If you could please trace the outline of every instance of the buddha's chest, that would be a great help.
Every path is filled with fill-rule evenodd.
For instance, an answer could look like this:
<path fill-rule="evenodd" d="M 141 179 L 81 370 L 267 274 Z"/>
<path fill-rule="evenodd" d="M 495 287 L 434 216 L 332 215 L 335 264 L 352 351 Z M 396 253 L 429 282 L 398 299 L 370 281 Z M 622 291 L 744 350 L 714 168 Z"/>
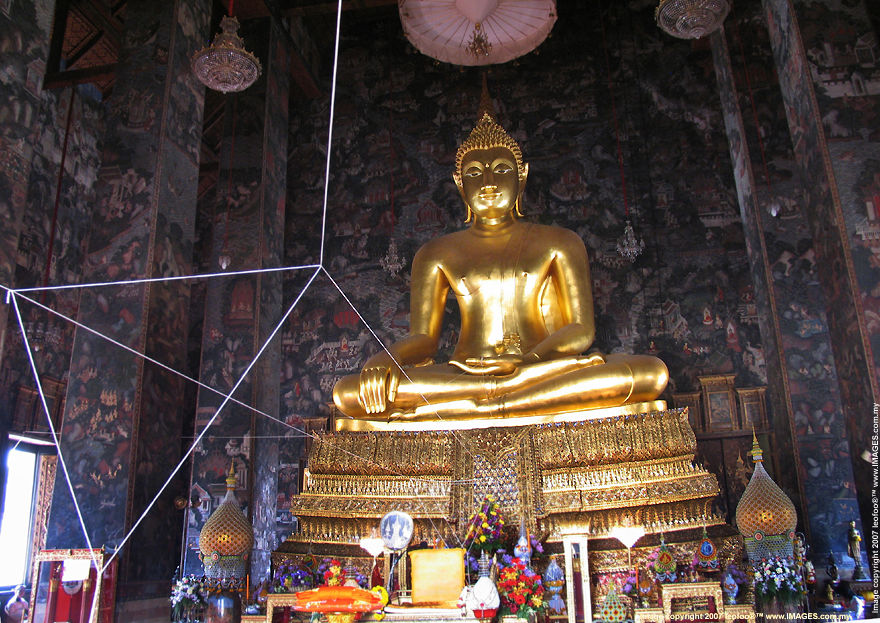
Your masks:
<path fill-rule="evenodd" d="M 476 304 L 501 304 L 505 306 L 528 305 L 538 296 L 547 277 L 549 269 L 547 260 L 539 255 L 522 248 L 518 252 L 485 250 L 481 253 L 468 253 L 466 248 L 457 257 L 445 267 L 447 279 L 453 292 L 462 303 L 470 301 Z"/>

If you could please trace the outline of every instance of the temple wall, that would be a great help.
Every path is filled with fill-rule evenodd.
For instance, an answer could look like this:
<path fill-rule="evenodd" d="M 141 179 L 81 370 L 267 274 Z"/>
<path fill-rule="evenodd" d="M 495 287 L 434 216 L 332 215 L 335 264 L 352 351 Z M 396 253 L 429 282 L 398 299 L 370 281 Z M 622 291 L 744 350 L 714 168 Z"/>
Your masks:
<path fill-rule="evenodd" d="M 94 183 L 96 195 L 86 222 L 89 235 L 81 280 L 95 282 L 191 274 L 203 91 L 188 70 L 188 59 L 207 34 L 210 7 L 202 3 L 163 4 L 159 12 L 151 2 L 137 2 L 126 5 L 124 42 L 107 118 L 100 171 Z M 170 501 L 184 486 L 173 482 L 140 523 L 141 516 L 180 457 L 182 424 L 191 405 L 183 404 L 179 378 L 81 327 L 74 337 L 61 447 L 66 463 L 61 464 L 47 531 L 47 547 L 119 546 L 137 524 L 120 557 L 120 600 L 134 600 L 167 595 L 167 581 L 178 561 L 181 517 Z M 170 286 L 137 284 L 84 289 L 76 320 L 93 330 L 175 369 L 185 365 L 189 298 L 185 281 Z M 63 473 L 66 466 L 86 527 L 81 527 Z"/>
<path fill-rule="evenodd" d="M 88 92 L 66 89 L 42 92 L 34 137 L 32 141 L 32 156 L 26 191 L 22 230 L 17 250 L 13 284 L 19 288 L 79 283 L 81 277 L 89 214 L 95 199 L 94 183 L 98 173 L 104 125 L 104 110 L 101 102 L 91 99 Z M 16 431 L 32 430 L 48 432 L 48 424 L 33 389 L 35 385 L 15 315 L 12 311 L 8 316 L 7 335 L 0 370 L 0 410 Z M 74 331 L 73 323 L 23 300 L 20 305 L 24 322 L 32 342 L 33 354 L 51 409 L 59 409 L 68 370 Z M 75 290 L 31 294 L 27 296 L 69 318 L 76 318 L 80 294 Z M 58 175 L 63 157 L 64 173 Z"/>
<path fill-rule="evenodd" d="M 877 58 L 864 58 L 862 63 L 834 54 L 824 59 L 819 50 L 854 49 L 866 40 L 877 42 L 861 3 L 831 11 L 827 5 L 764 1 L 763 7 L 794 155 L 792 170 L 793 180 L 809 180 L 798 202 L 813 247 L 806 259 L 815 262 L 814 290 L 821 290 L 825 308 L 824 319 L 814 313 L 819 329 L 828 333 L 827 362 L 821 366 L 808 366 L 810 357 L 789 363 L 815 398 L 802 402 L 795 410 L 801 455 L 824 457 L 825 470 L 805 465 L 809 478 L 825 479 L 824 486 L 812 488 L 811 522 L 825 524 L 831 544 L 841 541 L 847 519 L 856 519 L 860 508 L 863 522 L 871 516 L 871 464 L 862 457 L 869 447 L 878 388 L 869 339 L 872 331 L 867 320 L 862 287 L 874 288 L 856 275 L 854 254 L 846 223 L 841 185 L 846 183 L 830 147 L 839 130 L 830 124 L 841 113 L 821 104 L 821 93 L 835 92 L 826 77 L 827 63 L 834 63 L 833 75 L 841 77 L 862 72 L 876 73 Z M 862 153 L 870 168 L 871 129 L 849 147 Z M 839 95 L 854 96 L 856 108 L 863 106 L 870 108 L 877 98 L 865 91 Z M 838 382 L 831 384 L 831 401 L 823 403 L 817 398 L 828 390 L 833 362 Z M 811 320 L 797 317 L 810 312 L 809 307 L 791 305 L 792 321 Z M 854 115 L 850 117 L 852 131 L 865 122 Z M 841 409 L 833 405 L 834 392 L 839 392 Z M 818 495 L 818 490 L 838 491 L 831 497 Z"/>
<path fill-rule="evenodd" d="M 656 28 L 647 4 L 630 15 L 619 6 L 565 16 L 536 54 L 488 70 L 488 83 L 502 122 L 520 142 L 531 169 L 523 206 L 527 220 L 569 227 L 581 236 L 590 252 L 598 331 L 596 346 L 604 351 L 651 352 L 669 364 L 672 380 L 667 395 L 699 391 L 702 374 L 733 374 L 738 387 L 767 386 L 779 462 L 797 459 L 798 480 L 779 475 L 781 485 L 800 503 L 815 551 L 845 552 L 845 524 L 858 514 L 856 491 L 865 467 L 857 457 L 870 437 L 870 405 L 878 363 L 880 182 L 878 45 L 863 3 L 741 1 L 726 24 L 730 84 L 736 86 L 742 146 L 731 155 L 732 130 L 726 126 L 710 44 L 671 39 Z M 267 108 L 227 106 L 227 137 L 238 114 L 236 158 L 250 178 L 239 186 L 221 174 L 216 196 L 203 199 L 214 225 L 194 235 L 195 180 L 201 109 L 200 89 L 179 75 L 167 90 L 148 91 L 149 71 L 164 70 L 171 30 L 148 31 L 156 5 L 131 41 L 147 71 L 130 70 L 105 130 L 104 106 L 76 96 L 48 282 L 186 274 L 195 248 L 212 249 L 195 260 L 202 270 L 215 270 L 227 230 L 245 267 L 319 262 L 329 98 L 307 99 L 292 89 L 287 144 L 282 146 L 287 88 L 273 71 Z M 441 65 L 411 49 L 396 24 L 358 23 L 344 16 L 323 264 L 382 341 L 398 340 L 408 329 L 409 266 L 416 249 L 430 238 L 464 227 L 462 204 L 451 178 L 455 148 L 474 124 L 482 70 Z M 287 426 L 280 431 L 236 407 L 198 451 L 192 482 L 210 496 L 232 457 L 246 462 L 240 498 L 260 523 L 262 556 L 295 525 L 286 503 L 298 490 L 307 434 L 330 414 L 330 390 L 339 377 L 356 371 L 381 346 L 325 275 L 311 285 L 280 336 L 280 359 L 259 370 L 261 387 L 249 381 L 236 396 L 280 417 Z M 36 356 L 42 375 L 73 383 L 69 395 L 88 398 L 66 409 L 65 432 L 77 470 L 76 485 L 93 496 L 86 508 L 100 544 L 115 542 L 152 496 L 180 452 L 178 408 L 193 410 L 181 382 L 83 335 L 72 359 L 73 328 L 35 312 L 31 322 L 49 338 Z M 0 15 L 0 36 L 11 67 L 2 84 L 14 96 L 0 104 L 0 217 L 0 284 L 21 286 L 43 284 L 70 89 L 42 93 L 40 85 L 51 23 L 52 2 L 10 3 Z M 286 273 L 281 299 L 276 285 L 227 281 L 220 286 L 126 288 L 109 297 L 51 296 L 46 303 L 68 315 L 97 320 L 120 340 L 141 346 L 179 369 L 201 365 L 202 381 L 229 390 L 277 316 L 298 297 L 310 274 Z M 131 548 L 129 573 L 156 579 L 177 555 L 151 559 L 145 542 L 173 551 L 181 514 L 167 506 L 139 532 Z M 6 332 L 0 376 L 0 426 L 14 422 L 15 385 L 29 375 L 16 328 Z M 746 442 L 701 441 L 701 452 L 717 471 L 747 478 Z M 52 544 L 81 546 L 73 508 L 56 498 Z M 613 249 L 628 217 L 646 247 L 631 265 Z M 207 17 L 185 17 L 176 35 L 192 46 L 206 39 Z M 109 387 L 119 401 L 118 421 L 95 421 Z M 441 358 L 452 352 L 458 311 L 449 303 Z M 205 335 L 201 345 L 177 343 L 189 326 Z M 198 417 L 203 425 L 219 401 L 200 398 Z M 190 555 L 203 517 L 195 509 L 188 541 Z M 752 208 L 755 223 L 742 223 L 741 202 Z M 171 60 L 180 67 L 189 57 L 180 46 Z M 622 148 L 625 185 L 618 169 L 617 138 Z M 243 320 L 240 304 L 250 296 L 251 317 Z M 140 588 L 142 595 L 158 594 L 158 583 Z M 235 203 L 226 222 L 227 187 Z M 152 153 L 161 126 L 165 142 Z"/>

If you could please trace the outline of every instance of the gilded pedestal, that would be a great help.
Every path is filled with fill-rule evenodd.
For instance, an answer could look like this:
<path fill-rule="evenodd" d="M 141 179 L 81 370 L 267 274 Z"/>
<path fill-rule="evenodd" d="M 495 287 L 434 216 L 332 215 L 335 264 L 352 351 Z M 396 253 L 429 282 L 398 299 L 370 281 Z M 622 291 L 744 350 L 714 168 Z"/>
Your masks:
<path fill-rule="evenodd" d="M 366 429 L 322 434 L 311 448 L 304 491 L 292 501 L 291 508 L 300 525 L 276 553 L 286 555 L 324 549 L 337 555 L 357 555 L 356 542 L 374 528 L 383 515 L 394 508 L 411 514 L 415 521 L 414 542 L 442 540 L 457 545 L 467 519 L 486 494 L 493 495 L 502 508 L 508 523 L 519 524 L 521 517 L 534 534 L 547 535 L 547 543 L 560 543 L 567 534 L 589 535 L 592 540 L 607 537 L 612 527 L 626 523 L 644 526 L 647 533 L 665 533 L 724 523 L 711 509 L 719 487 L 714 475 L 693 464 L 696 440 L 684 408 L 667 410 L 664 402 L 642 403 L 643 412 L 605 412 L 598 418 L 595 411 L 541 418 L 534 421 L 468 421 L 468 427 L 455 429 L 444 421 L 445 430 L 405 430 L 387 425 Z"/>

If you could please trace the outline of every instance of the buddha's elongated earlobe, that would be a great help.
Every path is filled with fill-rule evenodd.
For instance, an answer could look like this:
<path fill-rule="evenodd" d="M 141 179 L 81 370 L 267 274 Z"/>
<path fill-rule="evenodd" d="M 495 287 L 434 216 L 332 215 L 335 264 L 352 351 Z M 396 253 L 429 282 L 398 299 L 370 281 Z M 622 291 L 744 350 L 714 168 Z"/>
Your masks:
<path fill-rule="evenodd" d="M 521 217 L 525 216 L 522 212 L 522 196 L 527 178 L 528 177 L 529 167 L 528 163 L 524 163 L 523 166 L 522 171 L 519 175 L 519 193 L 516 200 L 515 207 L 515 212 L 517 216 Z"/>
<path fill-rule="evenodd" d="M 467 213 L 464 223 L 470 223 L 473 218 L 473 213 L 469 205 L 465 204 L 466 205 Z"/>

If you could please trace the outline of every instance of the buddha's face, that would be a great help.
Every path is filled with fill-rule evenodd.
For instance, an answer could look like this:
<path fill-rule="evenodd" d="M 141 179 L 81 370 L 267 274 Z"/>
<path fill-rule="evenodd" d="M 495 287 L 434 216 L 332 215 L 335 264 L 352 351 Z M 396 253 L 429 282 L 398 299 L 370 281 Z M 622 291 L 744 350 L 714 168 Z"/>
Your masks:
<path fill-rule="evenodd" d="M 461 177 L 461 192 L 464 200 L 478 219 L 483 218 L 493 219 L 505 216 L 514 209 L 520 190 L 520 181 L 513 153 L 507 147 L 495 147 L 488 149 L 481 149 L 468 152 L 462 160 Z"/>

